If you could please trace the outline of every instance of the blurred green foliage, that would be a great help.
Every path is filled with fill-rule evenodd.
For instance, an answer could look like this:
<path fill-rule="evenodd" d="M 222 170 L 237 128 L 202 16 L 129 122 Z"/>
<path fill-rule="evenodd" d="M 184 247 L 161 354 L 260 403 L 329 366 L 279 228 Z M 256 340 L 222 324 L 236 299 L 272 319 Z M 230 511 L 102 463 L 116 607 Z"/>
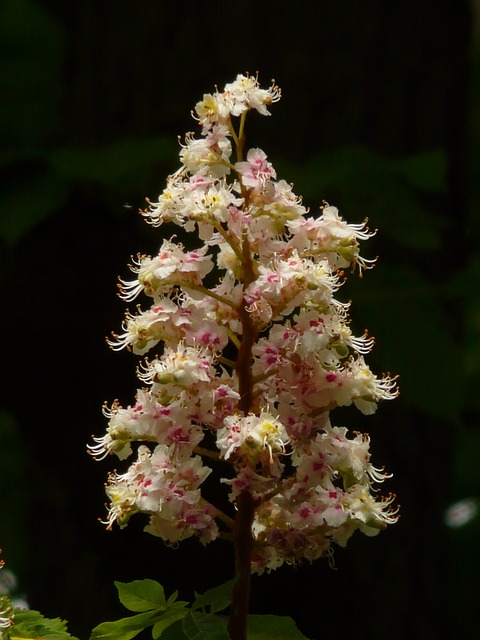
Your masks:
<path fill-rule="evenodd" d="M 64 69 L 66 62 L 66 35 L 62 27 L 40 4 L 26 0 L 3 0 L 0 4 L 0 84 L 3 94 L 0 103 L 0 134 L 3 144 L 0 154 L 0 176 L 2 187 L 0 194 L 0 235 L 8 245 L 17 241 L 39 223 L 62 207 L 74 190 L 85 184 L 102 185 L 107 202 L 110 195 L 117 204 L 122 198 L 122 185 L 136 185 L 136 189 L 144 187 L 155 168 L 166 166 L 175 155 L 176 141 L 167 136 L 147 139 L 125 138 L 99 148 L 83 148 L 76 143 L 66 147 L 62 135 L 65 125 L 62 108 Z"/>
<path fill-rule="evenodd" d="M 5 167 L 8 163 L 35 153 L 57 134 L 62 128 L 62 112 L 61 108 L 63 67 L 65 59 L 66 35 L 62 27 L 41 4 L 27 0 L 3 0 L 0 4 L 0 54 L 2 62 L 0 69 L 0 84 L 2 88 L 2 99 L 0 103 L 0 136 L 4 145 L 0 156 L 1 166 Z"/>
<path fill-rule="evenodd" d="M 349 146 L 313 157 L 304 165 L 280 165 L 283 173 L 290 181 L 293 175 L 296 187 L 307 203 L 319 202 L 327 194 L 332 203 L 341 202 L 346 217 L 361 215 L 370 217 L 371 221 L 381 229 L 382 236 L 388 237 L 405 250 L 410 249 L 428 251 L 440 248 L 441 244 L 440 232 L 445 222 L 441 215 L 435 218 L 420 197 L 425 194 L 437 194 L 446 192 L 446 157 L 443 151 L 427 152 L 404 158 L 386 157 L 362 146 Z"/>
<path fill-rule="evenodd" d="M 298 192 L 304 194 L 306 203 L 321 201 L 323 194 L 329 194 L 330 204 L 341 203 L 341 213 L 351 222 L 358 222 L 367 217 L 378 227 L 382 250 L 378 268 L 367 272 L 363 282 L 351 276 L 346 287 L 353 302 L 352 315 L 359 331 L 363 331 L 359 319 L 379 338 L 377 348 L 381 353 L 381 365 L 400 375 L 400 386 L 406 405 L 433 417 L 458 425 L 463 407 L 463 368 L 459 366 L 455 376 L 449 376 L 448 363 L 459 359 L 459 331 L 454 331 L 447 311 L 452 302 L 448 282 L 441 283 L 424 273 L 423 265 L 436 259 L 435 252 L 441 248 L 442 232 L 447 224 L 444 216 L 435 216 L 425 202 L 432 194 L 438 198 L 446 192 L 446 157 L 442 151 L 424 153 L 406 158 L 388 158 L 362 147 L 348 147 L 312 158 L 305 166 L 282 166 L 282 175 L 293 177 Z M 371 242 L 366 244 L 363 253 L 371 251 Z"/>
<path fill-rule="evenodd" d="M 23 570 L 27 559 L 27 538 L 26 534 L 27 516 L 29 506 L 28 495 L 29 480 L 27 471 L 30 461 L 30 450 L 29 443 L 24 440 L 13 417 L 7 412 L 0 408 L 0 449 L 1 453 L 0 474 L 0 486 L 2 490 L 2 514 L 0 522 L 1 549 L 5 550 L 4 558 L 15 571 Z"/>

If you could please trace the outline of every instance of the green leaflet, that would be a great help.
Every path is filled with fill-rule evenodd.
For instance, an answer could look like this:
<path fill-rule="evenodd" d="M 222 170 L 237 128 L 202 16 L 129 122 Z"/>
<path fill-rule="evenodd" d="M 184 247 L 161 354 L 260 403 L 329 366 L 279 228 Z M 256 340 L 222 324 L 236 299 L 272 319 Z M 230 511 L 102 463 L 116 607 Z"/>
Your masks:
<path fill-rule="evenodd" d="M 156 640 L 172 625 L 188 615 L 185 608 L 189 603 L 182 601 L 177 601 L 178 592 L 173 593 L 166 601 L 163 586 L 156 581 L 149 579 L 137 580 L 129 583 L 115 582 L 120 601 L 129 611 L 140 612 L 135 615 L 114 621 L 102 623 L 92 631 L 91 640 L 111 639 L 120 640 L 130 640 L 148 627 L 152 627 L 152 637 Z"/>
<path fill-rule="evenodd" d="M 117 589 L 120 601 L 124 607 L 131 611 L 138 612 L 142 612 L 151 611 L 155 609 L 164 609 L 167 605 L 163 587 L 156 581 L 149 579 L 138 580 L 128 583 L 124 583 L 116 581 L 114 583 Z"/>
<path fill-rule="evenodd" d="M 141 631 L 155 623 L 158 619 L 159 611 L 148 611 L 150 612 L 141 613 L 127 618 L 123 618 L 115 621 L 107 622 L 102 623 L 93 629 L 90 640 L 110 639 L 121 640 L 129 640 L 139 634 Z"/>
<path fill-rule="evenodd" d="M 248 640 L 271 640 L 275 637 L 275 640 L 308 640 L 297 628 L 292 618 L 286 616 L 266 615 L 248 615 Z"/>
<path fill-rule="evenodd" d="M 183 630 L 188 640 L 229 640 L 230 637 L 224 622 L 221 618 L 209 614 L 201 613 L 197 613 L 190 611 L 183 621 Z"/>
<path fill-rule="evenodd" d="M 67 632 L 67 622 L 58 618 L 52 619 L 46 618 L 39 612 L 32 610 L 26 610 L 16 609 L 14 612 L 14 624 L 7 633 L 9 633 L 16 638 L 31 638 L 40 639 L 63 640 L 78 640 Z"/>
<path fill-rule="evenodd" d="M 179 620 L 170 626 L 163 632 L 161 636 L 161 640 L 188 640 L 188 639 L 183 630 L 183 620 Z"/>
<path fill-rule="evenodd" d="M 175 623 L 180 623 L 188 614 L 185 608 L 180 609 L 178 608 L 175 610 L 170 610 L 165 613 L 159 621 L 154 624 L 152 631 L 152 636 L 154 640 L 161 637 L 162 640 L 166 637 L 164 632 L 172 628 Z M 175 634 L 169 637 L 175 638 L 175 640 L 179 640 L 184 637 L 183 631 L 181 636 Z"/>
<path fill-rule="evenodd" d="M 236 581 L 236 579 L 232 579 L 222 584 L 207 591 L 203 594 L 198 594 L 195 592 L 196 599 L 192 605 L 192 610 L 210 608 L 210 613 L 216 613 L 222 611 L 228 607 L 232 599 L 232 591 Z"/>

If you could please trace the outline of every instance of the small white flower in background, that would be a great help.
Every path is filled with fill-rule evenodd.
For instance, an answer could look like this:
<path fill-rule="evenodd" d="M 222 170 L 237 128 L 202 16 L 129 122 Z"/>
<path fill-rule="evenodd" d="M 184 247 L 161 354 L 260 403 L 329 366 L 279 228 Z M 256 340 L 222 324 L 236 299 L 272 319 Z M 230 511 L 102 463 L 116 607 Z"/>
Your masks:
<path fill-rule="evenodd" d="M 447 508 L 444 514 L 444 523 L 451 528 L 458 528 L 467 524 L 477 516 L 479 512 L 479 502 L 478 498 L 471 497 L 467 497 L 452 504 Z"/>
<path fill-rule="evenodd" d="M 22 609 L 29 610 L 29 605 L 24 595 L 18 595 L 18 584 L 16 575 L 9 569 L 4 569 L 4 563 L 0 561 L 0 569 L 3 569 L 0 573 L 0 598 L 7 595 L 12 606 L 18 609 Z"/>
<path fill-rule="evenodd" d="M 131 281 L 120 280 L 120 297 L 130 303 L 144 293 L 152 305 L 126 314 L 121 333 L 106 340 L 113 350 L 128 349 L 140 357 L 156 349 L 138 365 L 139 388 L 133 405 L 123 408 L 118 401 L 103 409 L 108 421 L 107 433 L 88 448 L 98 460 L 112 453 L 122 460 L 134 459 L 124 473 L 111 473 L 106 488 L 110 503 L 105 525 L 125 527 L 132 515 L 142 513 L 150 518 L 146 530 L 171 545 L 195 535 L 204 543 L 230 534 L 235 510 L 225 515 L 202 494 L 204 480 L 215 470 L 231 468 L 220 481 L 230 488 L 229 497 L 233 505 L 245 491 L 255 498 L 253 571 L 260 573 L 283 565 L 331 555 L 333 542 L 343 546 L 357 529 L 370 536 L 398 519 L 392 496 L 380 497 L 374 485 L 391 476 L 371 464 L 368 435 L 348 435 L 347 428 L 331 426 L 330 413 L 338 406 L 354 406 L 366 415 L 374 412 L 379 402 L 397 397 L 396 378 L 374 375 L 364 359 L 375 344 L 367 332 L 355 337 L 349 325 L 349 305 L 334 298 L 344 283 L 344 268 L 361 274 L 375 262 L 360 256 L 360 243 L 373 235 L 364 222 L 349 225 L 339 214 L 338 209 L 324 202 L 317 216 L 311 215 L 289 183 L 280 178 L 262 148 L 245 148 L 245 118 L 251 110 L 269 116 L 269 107 L 280 99 L 280 89 L 274 84 L 263 90 L 254 76 L 238 75 L 234 82 L 205 96 L 195 105 L 194 116 L 202 128 L 200 138 L 189 132 L 180 147 L 180 167 L 169 177 L 161 196 L 141 213 L 154 228 L 170 223 L 195 236 L 189 251 L 172 236 L 164 240 L 156 256 L 138 255 L 130 267 L 135 276 Z"/>

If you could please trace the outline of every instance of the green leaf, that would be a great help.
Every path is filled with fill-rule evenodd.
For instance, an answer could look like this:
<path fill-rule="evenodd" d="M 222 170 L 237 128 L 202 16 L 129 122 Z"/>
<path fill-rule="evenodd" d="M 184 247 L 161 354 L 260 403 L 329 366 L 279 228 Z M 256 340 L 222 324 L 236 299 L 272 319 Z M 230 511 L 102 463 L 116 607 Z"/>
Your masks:
<path fill-rule="evenodd" d="M 178 596 L 178 590 L 177 590 L 172 594 L 171 594 L 167 601 L 167 606 L 169 606 L 175 602 Z"/>
<path fill-rule="evenodd" d="M 12 633 L 14 637 L 23 638 L 47 639 L 56 640 L 78 640 L 67 632 L 67 622 L 58 618 L 53 619 L 45 618 L 39 611 L 30 610 L 14 609 L 14 624 Z"/>
<path fill-rule="evenodd" d="M 47 168 L 38 171 L 37 175 L 26 175 L 21 186 L 13 182 L 4 189 L 0 195 L 0 234 L 8 243 L 13 244 L 22 236 L 61 207 L 67 199 L 69 184 L 67 180 Z"/>
<path fill-rule="evenodd" d="M 192 609 L 204 609 L 210 606 L 210 613 L 216 613 L 222 611 L 230 605 L 232 598 L 232 592 L 237 578 L 235 578 L 207 591 L 203 594 L 199 594 L 195 593 L 196 599 L 192 605 Z"/>
<path fill-rule="evenodd" d="M 413 186 L 419 189 L 427 191 L 440 192 L 445 191 L 446 187 L 446 180 L 447 160 L 445 152 L 441 151 L 432 151 L 397 160 L 397 168 Z"/>
<path fill-rule="evenodd" d="M 156 581 L 149 579 L 145 579 L 126 583 L 115 581 L 115 585 L 118 591 L 119 599 L 125 608 L 131 611 L 138 612 L 145 612 L 154 610 L 165 609 L 167 604 L 163 587 Z"/>
<path fill-rule="evenodd" d="M 161 640 L 188 640 L 188 639 L 183 630 L 183 620 L 179 620 L 174 623 L 166 629 L 165 629 L 161 635 Z"/>
<path fill-rule="evenodd" d="M 297 628 L 292 618 L 286 616 L 264 615 L 248 615 L 248 640 L 271 640 L 275 637 L 275 640 L 308 640 Z"/>
<path fill-rule="evenodd" d="M 163 637 L 164 632 L 175 623 L 180 621 L 188 615 L 188 611 L 184 608 L 174 608 L 171 610 L 167 610 L 153 627 L 152 632 L 152 636 L 155 640 L 161 636 Z"/>
<path fill-rule="evenodd" d="M 91 640 L 98 638 L 106 638 L 118 640 L 130 640 L 139 634 L 143 629 L 142 628 L 135 630 L 126 631 L 122 631 L 116 627 L 110 629 L 105 626 L 104 631 L 101 624 L 92 631 Z M 114 623 L 101 623 L 105 625 L 110 625 Z M 102 627 L 102 630 L 99 628 Z"/>
<path fill-rule="evenodd" d="M 136 615 L 118 620 L 100 624 L 92 631 L 91 640 L 111 639 L 120 640 L 129 640 L 148 627 L 153 625 L 152 634 L 154 639 L 159 638 L 166 629 L 187 615 L 185 608 L 189 603 L 182 601 L 175 601 L 178 593 L 174 593 L 166 603 L 164 589 L 157 581 L 146 579 L 138 580 L 129 583 L 115 582 L 120 601 L 128 610 L 141 612 Z"/>
<path fill-rule="evenodd" d="M 183 630 L 188 640 L 229 640 L 229 635 L 224 621 L 220 618 L 210 614 L 189 612 L 183 621 Z"/>
<path fill-rule="evenodd" d="M 140 613 L 134 616 L 124 618 L 114 621 L 102 623 L 93 629 L 90 640 L 110 639 L 121 640 L 129 640 L 137 635 L 143 630 L 157 621 L 159 611 L 148 611 L 150 612 Z"/>
<path fill-rule="evenodd" d="M 111 185 L 120 183 L 126 179 L 131 179 L 151 166 L 156 163 L 165 163 L 175 158 L 176 149 L 168 138 L 160 136 L 155 138 L 144 139 L 138 138 L 124 138 L 102 148 L 93 149 L 68 147 L 61 149 L 55 149 L 50 156 L 50 161 L 59 174 L 75 180 L 89 180 Z"/>

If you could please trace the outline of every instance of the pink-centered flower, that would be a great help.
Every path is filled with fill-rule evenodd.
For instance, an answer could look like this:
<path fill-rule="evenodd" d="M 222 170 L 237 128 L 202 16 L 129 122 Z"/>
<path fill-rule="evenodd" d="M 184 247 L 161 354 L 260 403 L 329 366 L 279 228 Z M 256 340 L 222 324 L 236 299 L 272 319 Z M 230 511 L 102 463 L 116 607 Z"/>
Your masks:
<path fill-rule="evenodd" d="M 259 190 L 263 189 L 268 181 L 276 178 L 276 173 L 272 165 L 267 160 L 266 154 L 260 149 L 250 149 L 247 154 L 247 160 L 243 162 L 237 162 L 234 169 L 240 174 L 243 185 Z"/>

